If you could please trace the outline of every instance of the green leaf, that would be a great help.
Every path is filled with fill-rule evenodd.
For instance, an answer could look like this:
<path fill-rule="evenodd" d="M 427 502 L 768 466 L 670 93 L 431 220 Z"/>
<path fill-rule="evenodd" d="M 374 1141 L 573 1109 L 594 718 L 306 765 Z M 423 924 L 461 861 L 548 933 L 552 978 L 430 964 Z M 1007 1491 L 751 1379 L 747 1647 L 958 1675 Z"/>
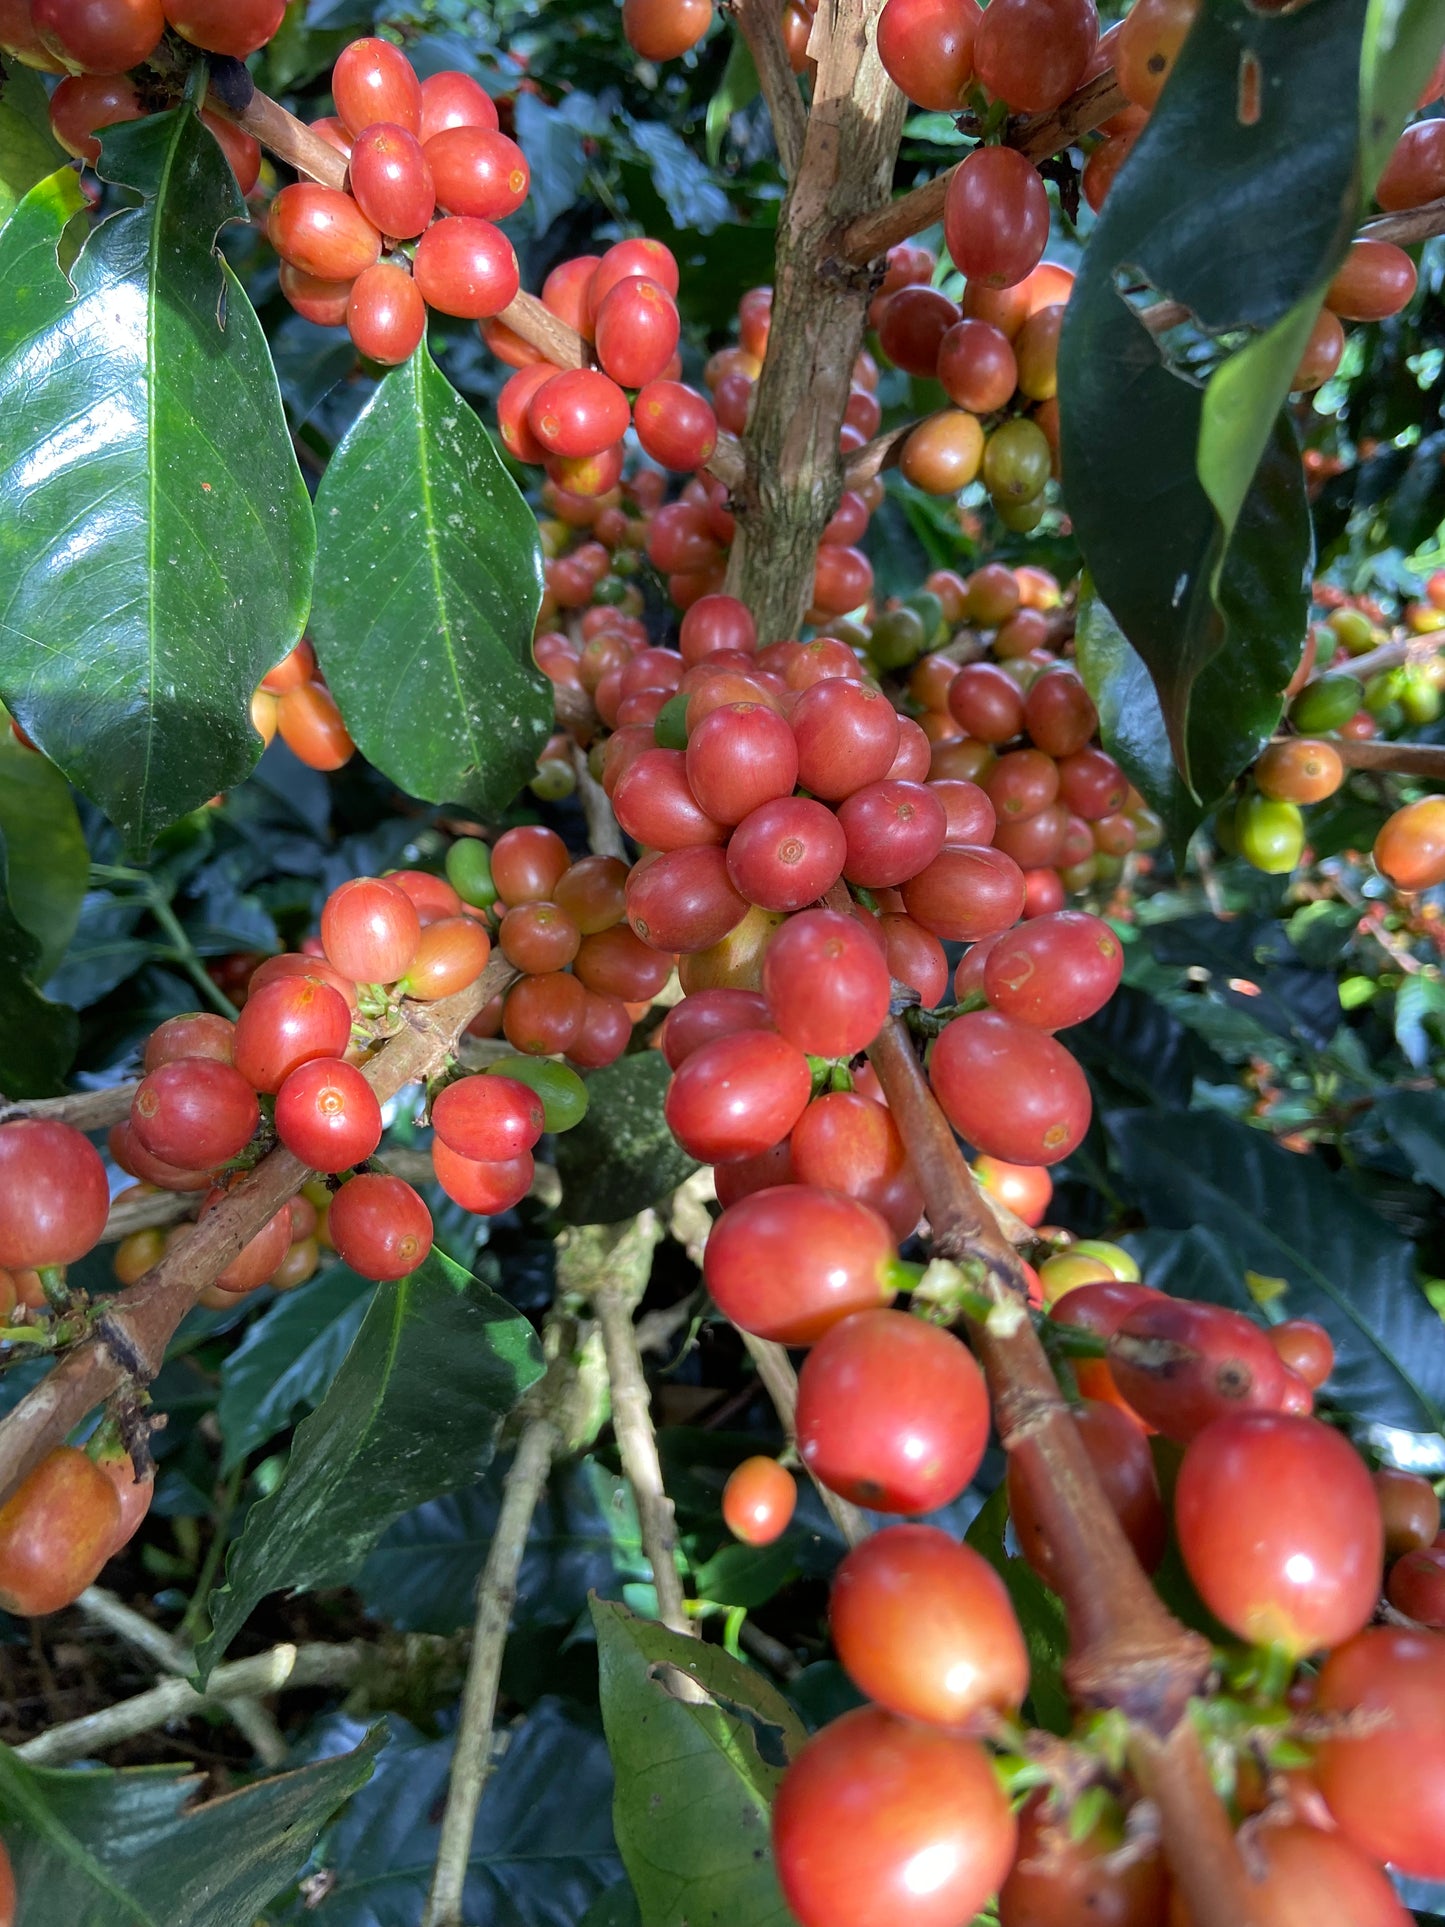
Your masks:
<path fill-rule="evenodd" d="M 44 298 L 27 313 L 31 331 L 0 363 L 0 417 L 7 425 L 0 481 L 0 696 L 39 745 L 141 850 L 168 824 L 245 775 L 261 750 L 248 710 L 256 683 L 299 637 L 308 604 L 314 538 L 310 506 L 291 445 L 264 336 L 242 288 L 214 248 L 215 231 L 246 211 L 221 150 L 189 108 L 107 130 L 100 171 L 146 197 L 96 226 L 73 267 L 74 298 L 52 262 Z M 0 281 L 9 282 L 10 227 L 0 233 Z"/>
<path fill-rule="evenodd" d="M 643 1927 L 786 1927 L 790 1918 L 777 1886 L 769 1840 L 769 1812 L 783 1768 L 804 1744 L 805 1732 L 792 1707 L 760 1675 L 714 1646 L 703 1645 L 605 1601 L 592 1602 L 599 1649 L 602 1712 L 617 1782 L 613 1816 L 617 1842 L 639 1903 Z M 691 1677 L 707 1696 L 696 1703 L 672 1697 L 665 1683 L 669 1668 Z"/>
<path fill-rule="evenodd" d="M 69 300 L 73 291 L 60 265 L 58 252 L 71 222 L 88 206 L 75 168 L 67 165 L 30 188 L 0 232 L 0 260 L 4 271 L 5 301 L 0 306 L 0 356 L 6 356 L 46 321 L 59 305 Z"/>
<path fill-rule="evenodd" d="M 728 126 L 733 116 L 758 97 L 760 90 L 759 78 L 750 48 L 739 32 L 735 33 L 721 80 L 707 107 L 705 126 L 705 141 L 708 164 L 715 169 L 719 166 Z"/>
<path fill-rule="evenodd" d="M 540 1349 L 529 1324 L 489 1290 L 435 1250 L 418 1272 L 380 1288 L 321 1406 L 297 1429 L 285 1474 L 276 1490 L 252 1508 L 227 1561 L 226 1582 L 209 1599 L 212 1634 L 196 1657 L 204 1680 L 260 1598 L 279 1589 L 342 1585 L 352 1578 L 382 1531 L 404 1511 L 473 1481 L 490 1459 L 501 1421 L 542 1370 Z"/>
<path fill-rule="evenodd" d="M 240 1344 L 223 1360 L 217 1416 L 222 1436 L 222 1472 L 227 1473 L 294 1420 L 299 1411 L 316 1407 L 333 1381 L 364 1318 L 375 1286 L 339 1264 L 309 1284 L 305 1290 L 283 1294 L 250 1326 Z"/>
<path fill-rule="evenodd" d="M 1099 711 L 1101 740 L 1164 823 L 1173 849 L 1181 851 L 1206 811 L 1179 776 L 1158 696 L 1147 667 L 1085 575 L 1080 584 L 1076 634 L 1076 663 Z"/>
<path fill-rule="evenodd" d="M 0 1089 L 9 1098 L 36 1098 L 58 1094 L 78 1046 L 78 1021 L 74 1011 L 43 996 L 35 984 L 40 949 L 34 936 L 16 919 L 8 877 L 9 863 L 7 839 L 0 832 Z"/>
<path fill-rule="evenodd" d="M 313 1842 L 330 1815 L 368 1780 L 382 1740 L 378 1728 L 344 1755 L 263 1780 L 197 1806 L 189 1804 L 203 1783 L 199 1776 L 177 1768 L 55 1770 L 29 1767 L 7 1748 L 0 1748 L 0 1825 L 15 1870 L 20 1927 L 252 1927 L 262 1909 L 300 1873 Z"/>
<path fill-rule="evenodd" d="M 626 1482 L 590 1458 L 555 1464 L 528 1533 L 512 1622 L 514 1627 L 572 1625 L 585 1610 L 589 1592 L 616 1597 L 624 1583 L 650 1579 L 650 1567 L 641 1555 L 635 1511 Z M 498 1461 L 478 1486 L 431 1501 L 395 1521 L 369 1556 L 356 1583 L 365 1606 L 399 1630 L 449 1635 L 473 1622 L 477 1581 L 489 1548 L 501 1502 L 503 1467 Z"/>
<path fill-rule="evenodd" d="M 571 1927 L 618 1878 L 620 1870 L 610 1822 L 611 1770 L 602 1735 L 555 1699 L 546 1698 L 506 1732 L 481 1805 L 469 1853 L 463 1908 L 467 1927 Z M 297 1927 L 415 1927 L 421 1918 L 436 1857 L 452 1751 L 452 1739 L 428 1739 L 394 1716 L 373 1778 L 328 1831 L 315 1857 L 325 1897 L 294 1901 L 279 1917 Z M 328 1721 L 323 1736 L 328 1744 L 345 1743 L 356 1729 L 353 1720 Z"/>
<path fill-rule="evenodd" d="M 1093 232 L 1066 316 L 1060 364 L 1065 471 L 1071 514 L 1099 593 L 1151 672 L 1177 763 L 1203 804 L 1216 799 L 1270 731 L 1303 640 L 1311 550 L 1308 513 L 1294 435 L 1280 410 L 1309 316 L 1290 312 L 1317 294 L 1348 244 L 1361 206 L 1355 111 L 1366 0 L 1320 0 L 1294 14 L 1262 14 L 1239 0 L 1222 0 L 1201 11 L 1157 107 Z M 1161 296 L 1183 303 L 1207 335 L 1246 328 L 1268 332 L 1216 372 L 1206 391 L 1194 373 L 1173 367 L 1118 288 L 1142 279 Z M 1245 99 L 1251 72 L 1259 79 L 1257 101 Z M 1337 111 L 1320 117 L 1324 97 Z"/>
<path fill-rule="evenodd" d="M 1068 1649 L 1068 1631 L 1062 1603 L 1022 1558 L 1009 1554 L 1004 1543 L 1008 1512 L 1006 1487 L 1001 1483 L 973 1520 L 965 1536 L 966 1543 L 986 1559 L 1006 1584 L 1028 1650 L 1030 1670 L 1028 1704 L 1038 1725 L 1061 1735 L 1070 1732 L 1073 1717 L 1070 1698 L 1063 1681 L 1062 1664 Z"/>
<path fill-rule="evenodd" d="M 1408 1158 L 1417 1176 L 1436 1191 L 1445 1194 L 1445 1118 L 1440 1093 L 1398 1089 L 1385 1094 L 1374 1107 L 1373 1116 Z"/>
<path fill-rule="evenodd" d="M 9 219 L 16 206 L 37 182 L 66 166 L 67 157 L 51 131 L 48 110 L 48 97 L 38 74 L 14 60 L 0 59 L 0 227 Z M 69 169 L 78 187 L 78 177 Z"/>
<path fill-rule="evenodd" d="M 483 811 L 504 807 L 535 768 L 536 754 L 552 727 L 551 687 L 532 662 L 530 644 L 542 590 L 542 561 L 536 523 L 481 422 L 438 369 L 423 343 L 409 362 L 386 375 L 334 454 L 316 496 L 319 539 L 317 594 L 310 630 L 324 672 L 362 753 L 406 791 L 431 803 L 458 802 Z"/>
<path fill-rule="evenodd" d="M 699 1167 L 678 1145 L 665 1124 L 662 1106 L 670 1072 L 659 1051 L 634 1052 L 586 1078 L 589 1108 L 581 1123 L 556 1139 L 556 1163 L 562 1185 L 561 1216 L 565 1223 L 580 1224 L 621 1222 L 669 1194 Z"/>
<path fill-rule="evenodd" d="M 0 743 L 0 826 L 9 854 L 8 893 L 13 914 L 36 941 L 35 980 L 44 982 L 57 968 L 75 932 L 89 879 L 89 856 L 70 789 L 60 772 L 46 758 L 22 747 L 7 731 Z"/>
<path fill-rule="evenodd" d="M 1206 1253 L 1195 1238 L 1188 1258 L 1242 1278 L 1246 1270 L 1287 1280 L 1284 1315 L 1314 1318 L 1328 1329 L 1337 1353 L 1330 1389 L 1349 1410 L 1414 1431 L 1440 1431 L 1445 1410 L 1445 1328 L 1414 1280 L 1414 1249 L 1315 1156 L 1284 1151 L 1264 1133 L 1217 1114 L 1140 1111 L 1114 1114 L 1105 1121 L 1121 1167 L 1151 1227 L 1160 1230 L 1207 1226 L 1214 1242 Z"/>

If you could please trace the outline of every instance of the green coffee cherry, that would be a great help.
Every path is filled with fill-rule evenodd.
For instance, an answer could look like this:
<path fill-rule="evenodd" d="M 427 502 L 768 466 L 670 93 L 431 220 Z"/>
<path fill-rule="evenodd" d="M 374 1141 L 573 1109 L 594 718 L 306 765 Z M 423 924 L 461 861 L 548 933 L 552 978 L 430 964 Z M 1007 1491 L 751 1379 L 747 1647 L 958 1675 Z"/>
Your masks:
<path fill-rule="evenodd" d="M 983 455 L 982 478 L 997 506 L 1030 504 L 1043 493 L 1051 474 L 1052 453 L 1048 439 L 1036 423 L 1024 416 L 1001 423 L 988 438 Z"/>
<path fill-rule="evenodd" d="M 586 1085 L 582 1078 L 568 1066 L 542 1058 L 520 1055 L 501 1058 L 488 1066 L 488 1072 L 513 1078 L 536 1092 L 543 1102 L 545 1130 L 557 1134 L 572 1128 L 586 1115 L 589 1099 Z"/>
<path fill-rule="evenodd" d="M 532 795 L 542 801 L 559 801 L 574 793 L 576 788 L 576 775 L 570 763 L 556 758 L 551 758 L 539 763 L 536 774 L 530 780 L 527 786 Z"/>
<path fill-rule="evenodd" d="M 489 908 L 497 900 L 497 892 L 492 880 L 489 847 L 479 839 L 469 837 L 457 840 L 450 847 L 446 856 L 445 867 L 447 878 L 464 902 L 476 908 Z"/>
<path fill-rule="evenodd" d="M 686 749 L 688 739 L 685 719 L 690 697 L 684 692 L 671 697 L 659 711 L 654 723 L 654 737 L 657 747 L 682 751 Z"/>
<path fill-rule="evenodd" d="M 1344 673 L 1327 673 L 1306 685 L 1295 697 L 1290 706 L 1290 721 L 1302 734 L 1316 736 L 1338 730 L 1360 707 L 1360 684 L 1357 678 Z"/>
<path fill-rule="evenodd" d="M 923 620 L 917 612 L 906 607 L 883 611 L 874 622 L 868 648 L 869 655 L 879 669 L 885 671 L 899 669 L 909 665 L 925 652 L 928 637 Z"/>
<path fill-rule="evenodd" d="M 1294 869 L 1300 860 L 1305 841 L 1304 817 L 1296 804 L 1267 798 L 1257 792 L 1251 792 L 1240 800 L 1235 813 L 1235 827 L 1239 852 L 1254 868 L 1271 875 L 1286 874 Z"/>
<path fill-rule="evenodd" d="M 1327 625 L 1350 655 L 1355 656 L 1365 654 L 1383 639 L 1363 611 L 1347 607 L 1334 610 L 1327 620 Z"/>

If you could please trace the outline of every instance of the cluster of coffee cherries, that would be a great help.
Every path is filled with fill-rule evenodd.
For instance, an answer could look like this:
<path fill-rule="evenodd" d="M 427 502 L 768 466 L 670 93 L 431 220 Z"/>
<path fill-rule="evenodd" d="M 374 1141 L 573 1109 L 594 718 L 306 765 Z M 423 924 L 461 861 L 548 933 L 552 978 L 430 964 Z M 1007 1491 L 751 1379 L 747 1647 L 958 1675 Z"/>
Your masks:
<path fill-rule="evenodd" d="M 1382 1863 L 1428 1879 L 1445 1871 L 1434 1784 L 1444 1762 L 1445 1642 L 1435 1633 L 1441 1602 L 1438 1500 L 1427 1480 L 1389 1467 L 1373 1475 L 1344 1436 L 1311 1415 L 1313 1395 L 1334 1364 L 1328 1334 L 1306 1319 L 1266 1328 L 1218 1306 L 1171 1298 L 1077 1251 L 1049 1263 L 1072 1265 L 1071 1282 L 1055 1279 L 1054 1329 L 1095 1338 L 1099 1355 L 1072 1359 L 1072 1415 L 1110 1503 L 1146 1570 L 1157 1568 L 1172 1537 L 1196 1593 L 1229 1634 L 1271 1661 L 1241 1672 L 1260 1705 L 1260 1725 L 1241 1743 L 1232 1801 L 1263 1927 L 1289 1927 L 1303 1890 L 1316 1918 L 1348 1918 L 1380 1927 L 1408 1927 Z M 1099 1760 L 1031 1793 L 1016 1816 L 1001 1789 L 994 1746 L 1008 1752 L 1031 1667 L 1006 1587 L 983 1557 L 933 1525 L 887 1524 L 846 1556 L 834 1580 L 829 1619 L 837 1658 L 871 1704 L 827 1725 L 788 1768 L 774 1808 L 774 1847 L 784 1894 L 802 1927 L 858 1927 L 882 1917 L 954 1927 L 996 1898 L 1000 1927 L 1091 1917 L 1156 1927 L 1189 1919 L 1129 1780 Z M 860 1503 L 910 1520 L 960 1492 L 976 1470 L 990 1429 L 987 1390 L 969 1352 L 949 1331 L 894 1309 L 814 1308 L 799 1386 L 798 1453 L 816 1477 Z M 1039 1500 L 1037 1460 L 1023 1450 L 1011 1455 L 1007 1498 L 1018 1549 L 1050 1587 L 1062 1579 Z M 772 1461 L 747 1461 L 728 1488 L 739 1536 L 787 1519 L 789 1475 Z M 1387 1557 L 1391 1603 L 1416 1624 L 1373 1627 Z"/>
<path fill-rule="evenodd" d="M 299 314 L 322 325 L 346 325 L 360 353 L 384 365 L 408 360 L 425 333 L 428 308 L 476 322 L 503 312 L 519 291 L 516 251 L 497 223 L 521 207 L 530 189 L 530 170 L 520 147 L 500 130 L 494 101 L 472 77 L 451 69 L 421 80 L 399 47 L 371 36 L 349 43 L 335 63 L 331 79 L 335 114 L 313 122 L 313 131 L 344 155 L 348 170 L 345 190 L 302 180 L 280 190 L 268 209 L 267 234 L 281 261 L 280 288 Z"/>
<path fill-rule="evenodd" d="M 266 674 L 253 696 L 250 711 L 252 724 L 266 746 L 278 735 L 297 757 L 313 769 L 329 772 L 343 767 L 355 753 L 355 746 L 335 701 L 318 669 L 313 646 L 304 637 L 276 668 Z"/>

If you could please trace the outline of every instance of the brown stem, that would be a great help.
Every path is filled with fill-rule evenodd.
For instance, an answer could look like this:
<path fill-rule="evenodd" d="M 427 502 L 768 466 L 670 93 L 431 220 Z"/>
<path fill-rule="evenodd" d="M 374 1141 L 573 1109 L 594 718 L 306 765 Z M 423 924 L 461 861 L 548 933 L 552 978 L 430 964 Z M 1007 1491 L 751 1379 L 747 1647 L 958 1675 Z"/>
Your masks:
<path fill-rule="evenodd" d="M 170 1341 L 186 1312 L 257 1232 L 294 1195 L 311 1172 L 287 1150 L 278 1147 L 232 1188 L 222 1202 L 134 1285 L 114 1296 L 100 1313 L 91 1332 L 0 1422 L 0 1503 L 89 1411 L 127 1381 L 147 1384 L 159 1369 Z M 450 1052 L 459 1033 L 491 997 L 507 987 L 518 973 L 497 957 L 470 988 L 431 1005 L 406 1005 L 406 1025 L 365 1067 L 365 1075 L 383 1103 L 437 1068 Z"/>
<path fill-rule="evenodd" d="M 129 1114 L 132 1099 L 137 1088 L 137 1081 L 131 1080 L 101 1090 L 65 1094 L 56 1098 L 33 1100 L 0 1100 L 0 1124 L 24 1117 L 64 1122 L 83 1132 L 102 1130 L 125 1120 Z"/>
<path fill-rule="evenodd" d="M 1346 767 L 1385 771 L 1445 781 L 1445 745 L 1383 741 L 1356 741 L 1343 738 L 1331 738 L 1332 744 Z"/>
<path fill-rule="evenodd" d="M 888 193 L 905 111 L 904 98 L 883 69 L 875 44 L 876 0 L 820 0 L 812 36 L 818 67 L 799 165 L 780 213 L 776 247 L 771 341 L 787 347 L 766 356 L 744 445 L 748 471 L 733 500 L 738 523 L 728 571 L 729 588 L 749 603 L 764 641 L 794 635 L 810 602 L 819 539 L 842 494 L 843 473 L 838 441 L 855 359 L 862 344 L 872 277 L 837 257 L 836 237 L 850 222 L 878 207 Z"/>
<path fill-rule="evenodd" d="M 1057 153 L 1128 105 L 1110 69 L 1082 87 L 1051 114 L 1013 117 L 1006 131 L 1006 142 L 1035 161 Z M 839 251 L 844 259 L 860 266 L 881 256 L 891 247 L 941 220 L 949 182 L 956 169 L 950 169 L 878 210 L 851 221 L 842 234 Z"/>
<path fill-rule="evenodd" d="M 782 173 L 791 180 L 798 169 L 804 143 L 807 117 L 781 31 L 782 11 L 780 0 L 731 0 L 730 8 L 738 28 L 751 53 L 758 75 L 760 88 L 771 117 Z"/>
<path fill-rule="evenodd" d="M 1411 209 L 1382 214 L 1365 223 L 1360 230 L 1361 237 L 1407 246 L 1445 232 L 1445 197 Z"/>
<path fill-rule="evenodd" d="M 1064 1674 L 1072 1695 L 1085 1706 L 1118 1708 L 1130 1721 L 1131 1747 L 1160 1812 L 1167 1853 L 1195 1927 L 1246 1927 L 1253 1919 L 1249 1889 L 1225 1812 L 1213 1794 L 1203 1750 L 1190 1718 L 1190 1701 L 1207 1683 L 1211 1656 L 1207 1641 L 1180 1626 L 1166 1610 L 1141 1568 L 1104 1492 L 1021 1300 L 1021 1281 L 1013 1252 L 986 1213 L 951 1128 L 935 1101 L 903 1024 L 892 1018 L 868 1051 L 922 1189 L 934 1242 L 943 1255 L 981 1265 L 996 1309 L 984 1322 L 969 1321 L 970 1335 L 987 1377 L 1000 1442 L 1028 1481 L 1043 1532 L 1054 1552 L 1071 1638 Z"/>

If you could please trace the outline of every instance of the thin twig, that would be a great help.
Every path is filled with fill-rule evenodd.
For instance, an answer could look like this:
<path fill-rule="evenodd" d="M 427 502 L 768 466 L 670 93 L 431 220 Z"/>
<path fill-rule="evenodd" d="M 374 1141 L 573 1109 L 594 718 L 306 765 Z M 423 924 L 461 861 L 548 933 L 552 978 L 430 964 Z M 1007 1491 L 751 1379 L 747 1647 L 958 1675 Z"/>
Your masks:
<path fill-rule="evenodd" d="M 32 1764 L 57 1765 L 96 1754 L 128 1738 L 205 1712 L 234 1712 L 235 1703 L 284 1690 L 349 1684 L 359 1673 L 367 1650 L 363 1643 L 281 1645 L 261 1654 L 220 1666 L 212 1675 L 208 1691 L 202 1695 L 183 1677 L 168 1680 L 142 1694 L 52 1728 L 16 1749 L 17 1756 Z"/>
<path fill-rule="evenodd" d="M 1366 222 L 1360 230 L 1360 237 L 1408 246 L 1445 231 L 1445 197 L 1423 204 L 1416 208 L 1381 214 Z"/>
<path fill-rule="evenodd" d="M 784 1346 L 743 1331 L 741 1336 L 776 1410 L 789 1444 L 796 1442 L 797 1378 Z M 870 1525 L 860 1510 L 822 1484 L 805 1464 L 821 1500 L 846 1544 L 853 1547 L 870 1534 Z"/>
<path fill-rule="evenodd" d="M 24 1117 L 47 1119 L 66 1123 L 83 1132 L 103 1130 L 123 1121 L 128 1117 L 137 1082 L 133 1080 L 99 1090 L 71 1093 L 55 1098 L 31 1100 L 0 1100 L 0 1124 Z"/>
<path fill-rule="evenodd" d="M 477 1813 L 492 1766 L 492 1738 L 500 1674 L 520 1572 L 533 1517 L 561 1440 L 549 1418 L 536 1415 L 526 1423 L 505 1480 L 502 1503 L 479 1584 L 473 1640 L 461 1705 L 438 1852 L 422 1927 L 462 1927 L 464 1892 Z"/>
<path fill-rule="evenodd" d="M 585 752 L 575 741 L 572 746 L 572 761 L 576 778 L 577 792 L 587 826 L 589 850 L 594 854 L 626 859 L 625 843 L 605 791 L 592 775 Z"/>
<path fill-rule="evenodd" d="M 762 94 L 769 110 L 782 173 L 789 180 L 796 174 L 804 143 L 807 116 L 781 31 L 782 9 L 779 0 L 731 0 L 730 10 L 753 58 Z"/>
<path fill-rule="evenodd" d="M 1346 767 L 1390 772 L 1445 781 L 1445 745 L 1386 741 L 1357 741 L 1344 738 L 1330 738 L 1331 742 Z"/>

